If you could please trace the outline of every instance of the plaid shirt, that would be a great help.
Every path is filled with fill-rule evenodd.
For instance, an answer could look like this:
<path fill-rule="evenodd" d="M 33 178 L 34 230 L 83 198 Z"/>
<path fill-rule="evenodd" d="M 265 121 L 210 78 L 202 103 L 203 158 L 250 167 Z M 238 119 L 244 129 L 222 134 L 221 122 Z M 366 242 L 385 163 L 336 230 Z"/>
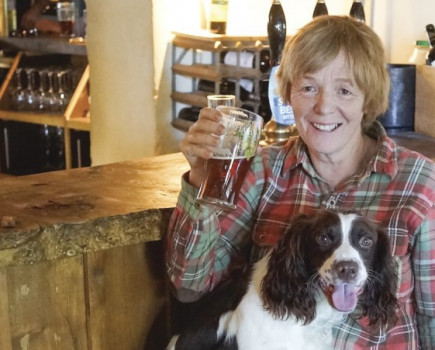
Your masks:
<path fill-rule="evenodd" d="M 391 242 L 391 249 L 397 263 L 400 287 L 397 295 L 399 300 L 398 321 L 392 328 L 375 330 L 367 328 L 367 318 L 358 319 L 351 313 L 345 321 L 334 329 L 335 341 L 334 349 L 386 349 L 390 350 L 435 349 L 435 164 L 419 154 L 397 146 L 378 123 L 373 134 L 379 141 L 379 151 L 360 175 L 351 178 L 338 188 L 331 188 L 316 172 L 310 161 L 306 146 L 299 138 L 289 140 L 285 144 L 266 148 L 256 157 L 244 184 L 235 210 L 224 214 L 216 215 L 205 208 L 198 209 L 193 202 L 197 191 L 183 179 L 178 202 L 171 219 L 167 237 L 166 260 L 168 273 L 180 299 L 195 298 L 213 289 L 217 283 L 228 276 L 233 268 L 257 261 L 281 236 L 290 218 L 297 213 L 309 213 L 319 208 L 327 208 L 337 210 L 356 210 L 387 228 Z"/>

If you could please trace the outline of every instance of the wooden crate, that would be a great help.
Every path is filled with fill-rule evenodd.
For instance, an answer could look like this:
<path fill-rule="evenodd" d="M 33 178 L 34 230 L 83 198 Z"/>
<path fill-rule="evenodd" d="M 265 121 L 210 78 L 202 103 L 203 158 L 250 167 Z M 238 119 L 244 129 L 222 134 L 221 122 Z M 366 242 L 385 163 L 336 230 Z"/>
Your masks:
<path fill-rule="evenodd" d="M 417 65 L 416 86 L 416 98 L 415 121 L 415 131 L 435 138 L 435 67 L 424 65 Z"/>

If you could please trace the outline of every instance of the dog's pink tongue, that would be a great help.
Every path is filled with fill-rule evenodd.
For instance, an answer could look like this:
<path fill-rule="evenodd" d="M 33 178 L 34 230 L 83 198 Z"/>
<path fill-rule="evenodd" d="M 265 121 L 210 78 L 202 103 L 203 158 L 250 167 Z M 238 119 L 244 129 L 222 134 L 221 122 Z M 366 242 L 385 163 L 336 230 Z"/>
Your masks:
<path fill-rule="evenodd" d="M 342 284 L 340 285 L 335 285 L 334 291 L 332 295 L 332 300 L 336 309 L 340 311 L 345 312 L 351 311 L 355 308 L 357 300 L 357 296 L 355 290 L 355 286 L 350 284 Z"/>

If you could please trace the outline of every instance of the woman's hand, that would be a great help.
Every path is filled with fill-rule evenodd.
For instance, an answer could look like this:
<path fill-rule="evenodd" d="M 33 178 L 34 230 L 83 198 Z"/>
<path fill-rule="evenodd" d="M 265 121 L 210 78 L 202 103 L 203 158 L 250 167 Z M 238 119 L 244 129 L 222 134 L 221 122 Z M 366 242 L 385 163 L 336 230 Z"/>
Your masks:
<path fill-rule="evenodd" d="M 221 123 L 222 115 L 217 110 L 206 107 L 201 109 L 198 120 L 191 126 L 181 142 L 180 147 L 181 151 L 188 161 L 191 169 L 189 176 L 189 183 L 199 188 L 204 168 L 204 164 L 206 160 L 212 158 L 213 150 L 219 145 L 220 137 L 224 132 L 225 128 Z"/>

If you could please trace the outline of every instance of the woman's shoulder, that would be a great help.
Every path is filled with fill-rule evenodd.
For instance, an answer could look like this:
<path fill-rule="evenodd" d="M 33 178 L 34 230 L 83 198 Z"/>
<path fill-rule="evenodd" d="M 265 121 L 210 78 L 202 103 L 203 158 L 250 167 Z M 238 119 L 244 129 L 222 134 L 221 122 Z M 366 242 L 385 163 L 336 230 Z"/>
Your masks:
<path fill-rule="evenodd" d="M 433 160 L 418 152 L 401 146 L 396 145 L 396 155 L 399 166 L 407 167 L 411 167 L 416 170 L 424 170 L 428 173 L 434 176 L 435 172 L 435 163 Z"/>
<path fill-rule="evenodd" d="M 418 152 L 402 146 L 398 145 L 394 140 L 389 137 L 385 135 L 381 139 L 381 146 L 380 151 L 378 155 L 380 160 L 385 163 L 389 164 L 396 163 L 399 171 L 404 168 L 408 169 L 409 168 L 417 170 L 418 169 L 424 169 L 430 173 L 433 173 L 435 170 L 435 165 L 434 161 L 425 156 Z"/>
<path fill-rule="evenodd" d="M 396 145 L 395 150 L 397 165 L 397 176 L 401 181 L 405 181 L 410 184 L 412 183 L 418 186 L 422 192 L 424 192 L 432 198 L 435 196 L 435 162 L 427 157 L 417 152 L 401 146 Z"/>

